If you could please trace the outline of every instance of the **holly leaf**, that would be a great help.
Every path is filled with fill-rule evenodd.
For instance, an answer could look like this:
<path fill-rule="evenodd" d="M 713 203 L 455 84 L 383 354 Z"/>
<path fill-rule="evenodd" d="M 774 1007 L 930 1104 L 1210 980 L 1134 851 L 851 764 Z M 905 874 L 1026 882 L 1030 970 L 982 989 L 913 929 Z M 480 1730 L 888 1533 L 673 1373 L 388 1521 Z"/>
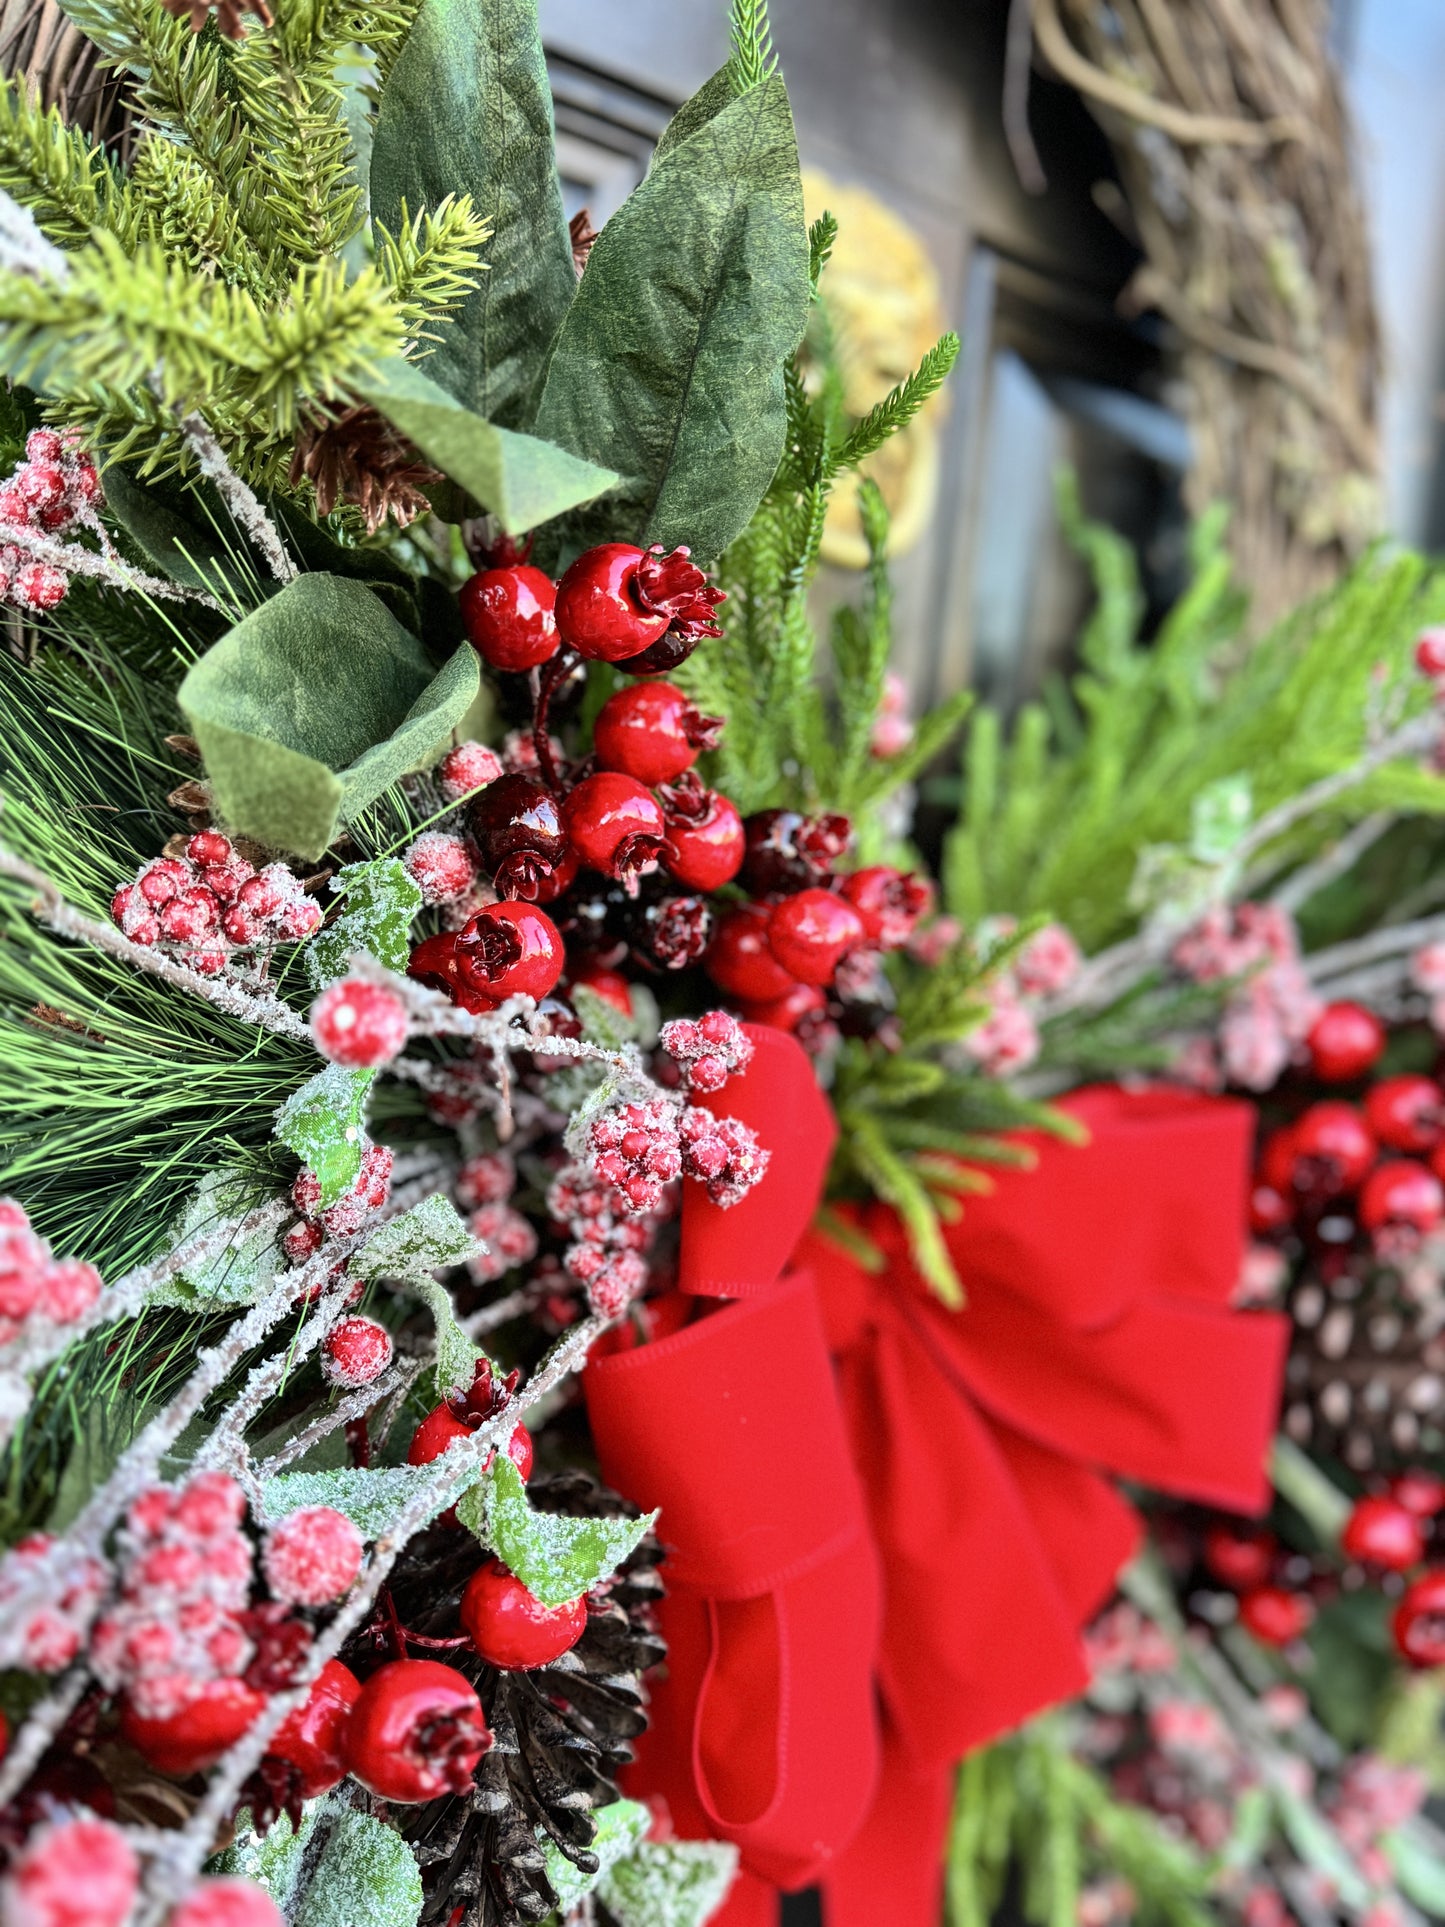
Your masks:
<path fill-rule="evenodd" d="M 432 1282 L 433 1271 L 458 1266 L 478 1252 L 478 1242 L 449 1200 L 437 1192 L 376 1229 L 352 1260 L 352 1272 L 368 1281 L 383 1277 L 412 1284 Z"/>
<path fill-rule="evenodd" d="M 359 1171 L 366 1140 L 363 1128 L 367 1102 L 375 1077 L 375 1070 L 329 1065 L 289 1097 L 276 1113 L 275 1135 L 315 1174 L 319 1182 L 321 1208 L 330 1206 L 351 1190 Z"/>
<path fill-rule="evenodd" d="M 382 363 L 376 375 L 352 384 L 438 468 L 511 533 L 521 534 L 614 488 L 619 478 L 612 472 L 551 443 L 489 422 L 464 406 L 420 368 L 399 358 Z"/>
<path fill-rule="evenodd" d="M 537 1841 L 544 1860 L 546 1874 L 560 1908 L 568 1909 L 590 1892 L 616 1863 L 627 1856 L 643 1838 L 652 1822 L 648 1809 L 633 1800 L 619 1799 L 593 1811 L 596 1831 L 587 1848 L 598 1864 L 592 1873 L 585 1873 L 561 1852 L 543 1829 L 537 1829 Z"/>
<path fill-rule="evenodd" d="M 352 817 L 403 775 L 428 766 L 444 749 L 479 688 L 478 658 L 472 649 L 459 649 L 437 673 L 420 645 L 363 583 L 320 572 L 301 575 L 239 622 L 192 667 L 179 687 L 178 700 L 202 751 L 220 817 L 236 831 L 312 860 L 320 856 L 342 820 Z"/>
<path fill-rule="evenodd" d="M 723 1902 L 738 1867 L 738 1849 L 729 1843 L 681 1841 L 657 1842 L 642 1840 L 631 1855 L 603 1871 L 598 1894 L 621 1927 L 703 1927 Z"/>
<path fill-rule="evenodd" d="M 330 1796 L 307 1806 L 298 1829 L 282 1814 L 261 1838 L 251 1833 L 222 1855 L 220 1871 L 252 1878 L 270 1897 L 293 1927 L 415 1927 L 422 1906 L 423 1890 L 419 1867 L 407 1844 L 394 1829 Z"/>
<path fill-rule="evenodd" d="M 422 892 L 399 859 L 390 857 L 342 867 L 331 888 L 345 900 L 342 912 L 323 927 L 305 948 L 305 971 L 313 987 L 320 989 L 346 975 L 351 955 L 362 950 L 393 971 L 404 971 L 409 960 L 411 926 L 423 903 Z"/>
<path fill-rule="evenodd" d="M 506 1454 L 496 1454 L 489 1472 L 465 1493 L 457 1505 L 458 1516 L 545 1605 L 557 1606 L 579 1597 L 610 1575 L 640 1542 L 657 1518 L 656 1511 L 639 1518 L 576 1518 L 533 1510 L 521 1475 Z"/>
<path fill-rule="evenodd" d="M 425 0 L 383 91 L 372 150 L 370 184 L 373 220 L 396 234 L 404 218 L 463 193 L 492 228 L 484 270 L 428 355 L 428 369 L 463 405 L 506 426 L 524 422 L 539 371 L 577 285 L 556 163 L 552 103 L 534 0 Z"/>
<path fill-rule="evenodd" d="M 784 83 L 777 75 L 729 101 L 715 82 L 681 112 L 683 136 L 666 135 L 649 173 L 600 234 L 552 351 L 534 427 L 536 433 L 625 476 L 602 515 L 579 515 L 576 533 L 584 541 L 628 531 L 639 543 L 688 544 L 701 559 L 717 557 L 746 524 L 777 468 L 786 434 L 783 370 L 804 329 L 810 300 L 809 259 L 795 136 Z"/>
<path fill-rule="evenodd" d="M 431 1468 L 404 1466 L 364 1467 L 343 1466 L 330 1470 L 282 1472 L 261 1482 L 262 1499 L 268 1519 L 278 1520 L 302 1507 L 323 1505 L 345 1514 L 369 1541 L 387 1532 L 414 1497 L 419 1484 L 431 1476 Z"/>
<path fill-rule="evenodd" d="M 184 1307 L 252 1304 L 270 1285 L 284 1262 L 275 1231 L 262 1229 L 211 1257 L 163 1280 L 149 1293 L 149 1303 Z M 234 1167 L 224 1167 L 205 1176 L 187 1202 L 173 1233 L 173 1247 L 214 1230 L 222 1220 L 243 1218 L 259 1202 L 255 1184 Z"/>

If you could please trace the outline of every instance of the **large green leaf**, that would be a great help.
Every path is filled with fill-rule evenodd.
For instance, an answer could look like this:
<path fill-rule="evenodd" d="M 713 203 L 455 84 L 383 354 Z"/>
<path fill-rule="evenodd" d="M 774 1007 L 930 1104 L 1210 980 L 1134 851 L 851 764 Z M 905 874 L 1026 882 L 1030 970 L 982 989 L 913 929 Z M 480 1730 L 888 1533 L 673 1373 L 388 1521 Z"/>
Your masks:
<path fill-rule="evenodd" d="M 323 1208 L 335 1203 L 351 1189 L 358 1175 L 365 1146 L 364 1120 L 376 1071 L 331 1064 L 311 1078 L 287 1099 L 276 1113 L 275 1136 L 301 1159 L 303 1165 L 315 1173 L 320 1186 L 320 1203 Z"/>
<path fill-rule="evenodd" d="M 400 777 L 433 762 L 478 691 L 477 655 L 460 648 L 437 673 L 418 642 L 363 584 L 324 573 L 299 576 L 229 631 L 186 675 L 177 697 L 201 748 L 221 819 L 238 832 L 309 859 L 319 858 L 341 821 L 355 815 Z"/>
<path fill-rule="evenodd" d="M 554 1607 L 581 1596 L 617 1569 L 656 1521 L 657 1511 L 638 1517 L 576 1518 L 532 1509 L 522 1477 L 506 1453 L 494 1456 L 488 1473 L 464 1493 L 457 1507 L 458 1516 L 545 1605 Z"/>
<path fill-rule="evenodd" d="M 493 230 L 479 284 L 444 329 L 427 366 L 438 382 L 469 408 L 505 426 L 524 422 L 544 355 L 574 295 L 576 278 L 555 163 L 552 107 L 534 0 L 425 0 L 388 79 L 378 114 L 370 172 L 373 218 L 396 234 L 406 213 L 437 207 L 449 194 L 467 194 Z"/>
<path fill-rule="evenodd" d="M 808 253 L 794 130 L 783 81 L 776 76 L 732 100 L 716 80 L 681 111 L 683 137 L 669 133 L 647 178 L 605 225 L 550 358 L 535 432 L 626 477 L 604 512 L 577 518 L 585 540 L 624 529 L 640 542 L 687 543 L 702 558 L 716 557 L 746 524 L 777 466 L 785 432 L 783 365 L 803 334 L 809 298 Z"/>
<path fill-rule="evenodd" d="M 523 533 L 567 510 L 592 500 L 617 484 L 617 475 L 546 441 L 495 425 L 465 407 L 421 369 L 399 358 L 383 362 L 375 375 L 354 384 L 429 460 L 512 533 Z"/>

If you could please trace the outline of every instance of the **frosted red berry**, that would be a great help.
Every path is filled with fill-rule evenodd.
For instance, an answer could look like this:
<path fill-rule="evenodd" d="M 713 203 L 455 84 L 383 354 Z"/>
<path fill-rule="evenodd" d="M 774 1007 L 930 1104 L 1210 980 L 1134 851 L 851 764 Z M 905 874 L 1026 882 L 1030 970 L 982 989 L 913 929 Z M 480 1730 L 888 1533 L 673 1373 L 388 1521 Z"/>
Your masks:
<path fill-rule="evenodd" d="M 679 1064 L 687 1090 L 709 1096 L 722 1088 L 730 1075 L 746 1070 L 756 1049 L 738 1021 L 725 1011 L 709 1011 L 697 1020 L 679 1019 L 663 1025 L 659 1038 L 660 1047 Z"/>
<path fill-rule="evenodd" d="M 896 950 L 907 944 L 920 920 L 931 910 L 933 898 L 931 887 L 923 878 L 878 864 L 851 873 L 842 880 L 841 892 L 859 915 L 868 940 L 884 950 Z"/>
<path fill-rule="evenodd" d="M 1445 1136 L 1445 1094 L 1431 1078 L 1416 1074 L 1404 1074 L 1382 1079 L 1366 1092 L 1363 1102 L 1364 1120 L 1380 1143 L 1390 1149 L 1415 1154 L 1429 1153 Z"/>
<path fill-rule="evenodd" d="M 661 806 L 651 792 L 633 778 L 614 771 L 600 771 L 577 785 L 564 800 L 563 815 L 568 842 L 583 863 L 609 876 L 633 885 L 638 877 L 656 868 L 665 846 L 666 830 Z"/>
<path fill-rule="evenodd" d="M 299 1797 L 309 1800 L 339 1783 L 345 1774 L 345 1739 L 352 1709 L 362 1689 L 354 1674 L 339 1659 L 329 1659 L 313 1684 L 306 1702 L 287 1717 L 270 1740 L 267 1753 L 295 1767 L 299 1776 Z"/>
<path fill-rule="evenodd" d="M 172 942 L 198 943 L 218 927 L 220 919 L 219 906 L 210 892 L 201 888 L 192 888 L 180 892 L 164 904 L 159 913 L 160 928 L 163 936 Z"/>
<path fill-rule="evenodd" d="M 137 886 L 147 902 L 158 909 L 191 884 L 193 873 L 188 865 L 175 858 L 159 858 L 144 867 L 137 878 Z"/>
<path fill-rule="evenodd" d="M 239 1678 L 217 1678 L 203 1684 L 195 1696 L 177 1711 L 165 1717 L 148 1717 L 138 1712 L 129 1698 L 123 1707 L 120 1734 L 156 1770 L 181 1779 L 210 1768 L 241 1738 L 265 1708 L 266 1698 Z"/>
<path fill-rule="evenodd" d="M 1341 1533 L 1341 1546 L 1347 1557 L 1390 1571 L 1403 1572 L 1418 1564 L 1424 1556 L 1425 1542 L 1420 1520 L 1395 1498 L 1371 1495 L 1357 1501 Z"/>
<path fill-rule="evenodd" d="M 497 1560 L 488 1560 L 469 1580 L 461 1598 L 459 1613 L 463 1627 L 481 1657 L 491 1665 L 513 1671 L 538 1669 L 553 1663 L 576 1644 L 587 1624 L 586 1598 L 579 1598 L 555 1607 L 546 1606 Z"/>
<path fill-rule="evenodd" d="M 353 1709 L 345 1738 L 348 1771 L 377 1798 L 413 1805 L 468 1790 L 476 1766 L 493 1742 L 477 1694 L 468 1681 L 453 1668 L 434 1661 L 407 1659 L 387 1663 L 366 1681 Z"/>
<path fill-rule="evenodd" d="M 460 589 L 459 600 L 463 624 L 469 640 L 489 666 L 500 671 L 521 672 L 535 668 L 555 655 L 560 645 L 554 607 L 557 597 L 557 586 L 544 572 L 525 563 L 479 571 Z"/>
<path fill-rule="evenodd" d="M 1324 1083 L 1344 1083 L 1361 1077 L 1372 1068 L 1382 1055 L 1387 1041 L 1384 1026 L 1373 1013 L 1358 1003 L 1341 1001 L 1326 1005 L 1309 1032 L 1307 1045 L 1314 1074 Z"/>
<path fill-rule="evenodd" d="M 862 917 L 844 898 L 824 889 L 810 888 L 789 895 L 771 907 L 766 936 L 774 958 L 795 980 L 820 986 L 831 981 L 843 957 L 866 940 Z"/>
<path fill-rule="evenodd" d="M 1214 1525 L 1206 1533 L 1204 1541 L 1204 1559 L 1209 1571 L 1218 1581 L 1236 1591 L 1249 1592 L 1265 1585 L 1273 1568 L 1278 1549 L 1274 1536 L 1261 1530 L 1242 1530 Z"/>
<path fill-rule="evenodd" d="M 796 986 L 797 980 L 777 959 L 768 942 L 770 911 L 764 904 L 744 904 L 729 910 L 718 920 L 703 963 L 711 979 L 728 995 L 750 1003 L 766 1002 L 787 996 Z"/>
<path fill-rule="evenodd" d="M 463 984 L 494 1000 L 524 994 L 539 1001 L 550 994 L 560 978 L 566 959 L 561 935 L 547 913 L 534 904 L 520 900 L 505 900 L 486 907 L 470 919 L 456 937 L 456 975 Z"/>
<path fill-rule="evenodd" d="M 504 1202 L 511 1197 L 517 1182 L 516 1167 L 510 1155 L 501 1151 L 481 1153 L 465 1161 L 458 1172 L 454 1187 L 458 1203 L 466 1210 L 473 1210 L 482 1205 Z"/>
<path fill-rule="evenodd" d="M 165 1927 L 285 1927 L 284 1916 L 268 1894 L 250 1880 L 232 1876 L 201 1879 L 169 1917 Z"/>
<path fill-rule="evenodd" d="M 444 1453 L 456 1439 L 471 1436 L 484 1420 L 479 1414 L 470 1422 L 457 1414 L 448 1403 L 444 1402 L 433 1409 L 419 1424 L 413 1436 L 407 1455 L 407 1464 L 418 1465 L 430 1463 Z M 525 1481 L 530 1476 L 534 1459 L 533 1441 L 525 1426 L 518 1424 L 508 1439 L 507 1454 Z M 490 1464 L 490 1453 L 484 1464 Z"/>
<path fill-rule="evenodd" d="M 120 1828 L 93 1816 L 66 1817 L 36 1829 L 17 1853 L 0 1890 L 6 1927 L 107 1927 L 125 1927 L 139 1893 L 140 1865 L 136 1854 Z"/>
<path fill-rule="evenodd" d="M 796 811 L 776 809 L 756 813 L 745 820 L 746 851 L 739 881 L 757 896 L 801 889 L 825 881 L 847 848 L 852 829 L 846 816 L 835 814 L 808 816 Z"/>
<path fill-rule="evenodd" d="M 476 741 L 467 741 L 456 746 L 444 756 L 438 768 L 438 778 L 443 795 L 448 801 L 455 802 L 497 780 L 503 773 L 502 762 L 496 751 Z"/>
<path fill-rule="evenodd" d="M 724 1209 L 736 1204 L 765 1176 L 771 1154 L 762 1147 L 754 1130 L 734 1118 L 717 1118 L 706 1107 L 692 1106 L 683 1112 L 679 1125 L 679 1141 L 684 1174 L 705 1184 L 710 1201 Z"/>
<path fill-rule="evenodd" d="M 428 831 L 419 836 L 407 850 L 403 859 L 408 874 L 421 890 L 424 904 L 435 905 L 452 901 L 471 890 L 476 880 L 471 854 L 465 842 L 461 838 L 442 831 Z"/>
<path fill-rule="evenodd" d="M 1445 1666 L 1445 1568 L 1426 1572 L 1407 1587 L 1392 1618 L 1392 1635 L 1397 1649 L 1410 1664 L 1420 1667 Z"/>
<path fill-rule="evenodd" d="M 538 1243 L 536 1231 L 528 1219 L 505 1202 L 484 1204 L 471 1214 L 468 1227 L 484 1248 L 468 1261 L 469 1275 L 479 1284 L 494 1282 L 516 1266 L 530 1263 L 537 1253 Z"/>
<path fill-rule="evenodd" d="M 594 1119 L 587 1136 L 593 1172 L 612 1187 L 624 1210 L 637 1213 L 656 1211 L 662 1203 L 663 1188 L 680 1176 L 682 1166 L 678 1136 L 678 1112 L 665 1100 L 658 1099 L 614 1106 Z"/>
<path fill-rule="evenodd" d="M 719 792 L 705 789 L 694 776 L 687 775 L 661 792 L 666 832 L 664 863 L 671 876 L 692 891 L 713 892 L 737 877 L 745 851 L 745 836 L 742 819 L 732 801 Z"/>
<path fill-rule="evenodd" d="M 1280 1647 L 1288 1645 L 1304 1634 L 1313 1619 L 1313 1606 L 1307 1596 L 1275 1586 L 1263 1585 L 1248 1592 L 1240 1599 L 1239 1612 L 1240 1622 L 1254 1637 L 1265 1644 Z"/>
<path fill-rule="evenodd" d="M 560 800 L 539 775 L 518 772 L 499 777 L 482 791 L 469 808 L 466 820 L 484 872 L 489 875 L 499 896 L 538 900 L 543 886 L 553 879 L 569 854 Z"/>
<path fill-rule="evenodd" d="M 365 1545 L 357 1526 L 343 1514 L 327 1506 L 300 1507 L 275 1526 L 267 1537 L 262 1564 L 273 1597 L 284 1604 L 318 1607 L 336 1600 L 348 1589 L 360 1569 Z"/>
<path fill-rule="evenodd" d="M 407 1010 L 398 995 L 384 985 L 347 978 L 327 988 L 313 1003 L 310 1015 L 312 1033 L 319 1050 L 332 1061 L 348 1067 L 375 1067 L 387 1063 L 399 1053 L 406 1041 L 409 1025 Z"/>
<path fill-rule="evenodd" d="M 322 1345 L 322 1371 L 329 1383 L 342 1389 L 354 1389 L 374 1382 L 390 1365 L 393 1354 L 392 1338 L 386 1328 L 373 1319 L 361 1316 L 342 1318 L 327 1334 Z"/>
<path fill-rule="evenodd" d="M 604 703 L 594 726 L 594 749 L 601 768 L 622 772 L 651 787 L 671 781 L 693 766 L 701 750 L 715 748 L 721 732 L 721 719 L 704 716 L 684 692 L 668 682 L 647 680 L 618 690 Z"/>

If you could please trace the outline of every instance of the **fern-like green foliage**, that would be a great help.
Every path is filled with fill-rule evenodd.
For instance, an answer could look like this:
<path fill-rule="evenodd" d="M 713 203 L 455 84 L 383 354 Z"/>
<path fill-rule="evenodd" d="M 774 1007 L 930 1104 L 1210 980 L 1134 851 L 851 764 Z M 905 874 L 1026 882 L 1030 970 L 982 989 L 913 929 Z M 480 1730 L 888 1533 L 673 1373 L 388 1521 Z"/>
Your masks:
<path fill-rule="evenodd" d="M 1142 602 L 1133 555 L 1123 539 L 1083 520 L 1071 482 L 1059 493 L 1066 526 L 1092 568 L 1098 600 L 1080 644 L 1081 673 L 1005 726 L 995 712 L 982 709 L 970 724 L 958 790 L 959 819 L 945 850 L 945 892 L 950 909 L 970 921 L 995 912 L 1055 915 L 1092 951 L 1127 932 L 1140 906 L 1131 895 L 1142 854 L 1152 847 L 1187 850 L 1212 796 L 1236 780 L 1255 819 L 1310 785 L 1349 770 L 1388 724 L 1428 706 L 1430 692 L 1411 667 L 1410 646 L 1419 628 L 1445 615 L 1445 580 L 1415 556 L 1372 554 L 1334 587 L 1247 648 L 1240 639 L 1245 605 L 1230 577 L 1220 513 L 1206 518 L 1194 533 L 1192 581 L 1151 643 L 1141 637 Z M 1386 762 L 1269 848 L 1267 866 L 1278 870 L 1322 847 L 1347 823 L 1381 810 L 1438 813 L 1445 809 L 1445 783 L 1414 760 Z"/>

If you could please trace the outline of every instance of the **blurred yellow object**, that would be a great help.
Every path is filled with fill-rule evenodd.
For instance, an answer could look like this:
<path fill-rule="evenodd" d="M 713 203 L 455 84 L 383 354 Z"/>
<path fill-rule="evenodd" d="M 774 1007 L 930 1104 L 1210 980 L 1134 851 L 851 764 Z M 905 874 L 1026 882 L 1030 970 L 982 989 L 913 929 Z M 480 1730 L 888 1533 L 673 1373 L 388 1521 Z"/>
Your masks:
<path fill-rule="evenodd" d="M 849 415 L 863 416 L 914 369 L 945 328 L 938 278 L 923 240 L 909 224 L 866 189 L 840 184 L 817 169 L 804 169 L 803 184 L 808 220 L 829 209 L 839 221 L 839 236 L 822 284 L 833 326 Z M 939 468 L 938 423 L 943 401 L 937 396 L 862 467 L 878 483 L 892 516 L 890 553 L 901 553 L 916 543 L 925 530 L 935 503 Z M 823 559 L 836 566 L 859 570 L 867 563 L 867 548 L 860 526 L 855 489 L 844 481 L 830 501 L 822 546 Z"/>

